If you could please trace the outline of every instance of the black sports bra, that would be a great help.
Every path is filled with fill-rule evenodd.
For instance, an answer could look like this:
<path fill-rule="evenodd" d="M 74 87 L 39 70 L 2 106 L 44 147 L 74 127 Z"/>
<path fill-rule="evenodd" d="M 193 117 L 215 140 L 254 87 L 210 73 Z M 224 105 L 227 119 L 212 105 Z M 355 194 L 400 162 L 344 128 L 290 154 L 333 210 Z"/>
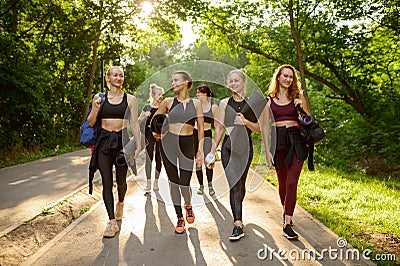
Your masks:
<path fill-rule="evenodd" d="M 196 118 L 197 116 L 194 104 L 192 99 L 191 99 L 186 103 L 186 107 L 184 110 L 183 106 L 183 103 L 179 102 L 175 96 L 174 100 L 172 105 L 168 114 L 168 120 L 169 124 L 179 123 L 188 124 L 194 126 L 195 124 Z"/>
<path fill-rule="evenodd" d="M 211 104 L 210 110 L 203 114 L 204 116 L 204 122 L 207 123 L 212 123 L 214 119 L 213 117 L 212 106 Z"/>
<path fill-rule="evenodd" d="M 105 119 L 108 118 L 125 119 L 129 119 L 130 117 L 130 112 L 128 107 L 127 96 L 127 95 L 124 91 L 124 95 L 122 101 L 118 104 L 113 104 L 109 103 L 107 96 L 107 93 L 106 95 L 101 117 Z M 128 111 L 128 112 L 125 111 L 129 110 Z"/>

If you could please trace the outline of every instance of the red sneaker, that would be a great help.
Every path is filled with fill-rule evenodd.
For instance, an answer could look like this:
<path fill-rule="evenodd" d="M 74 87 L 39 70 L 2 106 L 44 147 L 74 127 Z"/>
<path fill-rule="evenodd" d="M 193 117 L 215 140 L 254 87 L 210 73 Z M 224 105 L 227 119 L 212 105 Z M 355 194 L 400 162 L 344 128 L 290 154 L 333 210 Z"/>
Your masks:
<path fill-rule="evenodd" d="M 192 224 L 194 222 L 195 218 L 194 211 L 193 213 L 192 205 L 188 205 L 190 206 L 184 206 L 184 207 L 186 211 L 186 221 L 190 224 Z"/>
<path fill-rule="evenodd" d="M 183 217 L 182 217 L 178 219 L 177 226 L 175 228 L 175 232 L 179 234 L 182 234 L 185 230 L 185 222 Z"/>

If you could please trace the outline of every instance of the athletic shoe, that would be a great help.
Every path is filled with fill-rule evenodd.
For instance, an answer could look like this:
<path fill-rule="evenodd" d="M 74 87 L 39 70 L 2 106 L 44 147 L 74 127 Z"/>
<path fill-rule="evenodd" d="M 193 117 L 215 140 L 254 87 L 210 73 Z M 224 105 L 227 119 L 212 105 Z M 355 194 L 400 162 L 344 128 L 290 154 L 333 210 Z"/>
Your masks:
<path fill-rule="evenodd" d="M 184 206 L 184 207 L 186 211 L 186 221 L 190 224 L 192 224 L 194 222 L 195 218 L 194 211 L 193 213 L 192 205 L 188 205 L 190 206 Z"/>
<path fill-rule="evenodd" d="M 144 195 L 147 196 L 151 195 L 151 184 L 149 183 L 147 183 L 146 187 L 144 189 L 145 192 Z"/>
<path fill-rule="evenodd" d="M 111 238 L 115 236 L 119 231 L 119 228 L 115 219 L 111 219 L 107 224 L 106 229 L 103 234 L 103 237 L 107 238 Z"/>
<path fill-rule="evenodd" d="M 204 191 L 204 187 L 202 186 L 200 186 L 199 190 L 197 192 L 198 195 L 202 195 Z"/>
<path fill-rule="evenodd" d="M 293 240 L 291 239 L 296 239 L 298 238 L 298 234 L 297 234 L 293 231 L 292 226 L 291 227 L 288 223 L 283 229 L 283 236 L 284 236 L 288 239 Z"/>
<path fill-rule="evenodd" d="M 115 218 L 117 221 L 121 221 L 123 217 L 123 212 L 124 202 L 117 202 L 116 207 Z"/>
<path fill-rule="evenodd" d="M 209 195 L 211 196 L 215 195 L 215 191 L 212 186 L 211 188 L 210 186 L 209 191 Z"/>
<path fill-rule="evenodd" d="M 182 217 L 178 219 L 177 226 L 175 228 L 175 232 L 178 234 L 182 234 L 185 230 L 185 222 L 183 217 Z"/>
<path fill-rule="evenodd" d="M 243 228 L 239 226 L 237 226 L 235 225 L 233 229 L 233 233 L 232 234 L 229 238 L 230 241 L 236 241 L 243 237 L 244 237 L 244 235 Z"/>

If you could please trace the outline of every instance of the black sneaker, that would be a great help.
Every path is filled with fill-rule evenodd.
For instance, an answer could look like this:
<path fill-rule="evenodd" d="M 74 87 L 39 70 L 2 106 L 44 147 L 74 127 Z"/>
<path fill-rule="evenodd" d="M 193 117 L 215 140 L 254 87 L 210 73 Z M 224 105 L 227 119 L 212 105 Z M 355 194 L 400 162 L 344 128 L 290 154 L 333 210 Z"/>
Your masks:
<path fill-rule="evenodd" d="M 292 226 L 291 226 L 288 224 L 284 227 L 283 232 L 283 236 L 284 236 L 288 239 L 292 240 L 293 239 L 297 239 L 298 237 L 298 235 L 293 231 Z"/>
<path fill-rule="evenodd" d="M 234 226 L 232 235 L 229 238 L 230 241 L 236 241 L 243 237 L 244 237 L 243 229 L 239 226 Z"/>

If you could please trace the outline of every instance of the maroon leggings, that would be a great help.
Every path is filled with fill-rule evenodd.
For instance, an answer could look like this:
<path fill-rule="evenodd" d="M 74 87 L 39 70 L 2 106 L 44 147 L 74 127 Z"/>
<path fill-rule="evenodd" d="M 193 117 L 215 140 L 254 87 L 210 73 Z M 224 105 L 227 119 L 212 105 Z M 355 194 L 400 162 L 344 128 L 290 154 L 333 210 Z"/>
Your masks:
<path fill-rule="evenodd" d="M 276 171 L 278 177 L 279 189 L 279 194 L 282 206 L 283 206 L 285 215 L 293 216 L 294 211 L 296 203 L 297 193 L 297 185 L 304 161 L 297 161 L 297 157 L 295 152 L 293 152 L 292 163 L 291 165 L 284 164 L 284 160 L 287 153 L 287 148 L 277 149 L 278 156 L 279 170 Z"/>

